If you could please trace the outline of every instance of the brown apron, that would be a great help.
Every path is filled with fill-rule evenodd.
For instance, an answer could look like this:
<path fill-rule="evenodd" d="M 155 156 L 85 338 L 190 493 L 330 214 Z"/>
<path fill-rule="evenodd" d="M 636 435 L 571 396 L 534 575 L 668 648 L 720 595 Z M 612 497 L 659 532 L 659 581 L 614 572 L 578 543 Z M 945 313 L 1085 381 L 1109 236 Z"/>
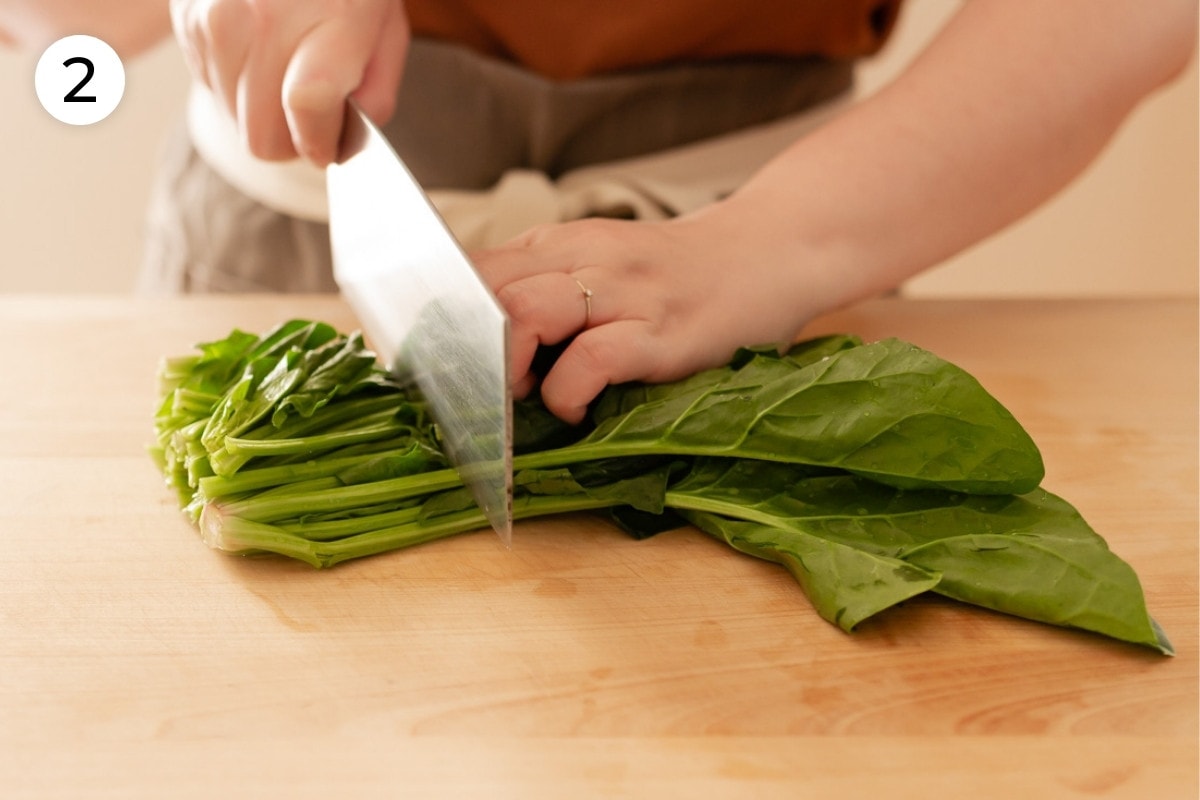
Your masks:
<path fill-rule="evenodd" d="M 413 41 L 395 115 L 384 131 L 468 250 L 497 244 L 535 224 L 596 216 L 654 219 L 680 214 L 720 199 L 741 184 L 768 159 L 823 120 L 850 93 L 852 64 L 821 59 L 755 60 L 675 66 L 561 82 L 550 81 L 516 67 L 444 42 Z M 148 210 L 145 256 L 138 289 L 147 292 L 335 292 L 326 224 L 287 216 L 245 196 L 206 165 L 181 129 L 168 146 Z"/>

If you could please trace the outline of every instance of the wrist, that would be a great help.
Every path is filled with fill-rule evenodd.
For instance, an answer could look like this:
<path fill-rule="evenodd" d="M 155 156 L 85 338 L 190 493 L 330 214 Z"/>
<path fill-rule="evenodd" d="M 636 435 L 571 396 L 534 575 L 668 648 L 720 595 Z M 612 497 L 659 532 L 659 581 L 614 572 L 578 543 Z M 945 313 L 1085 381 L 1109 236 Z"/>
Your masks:
<path fill-rule="evenodd" d="M 736 241 L 744 242 L 746 258 L 753 259 L 755 273 L 771 287 L 773 304 L 790 310 L 792 320 L 788 336 L 794 336 L 814 317 L 895 288 L 894 267 L 873 251 L 876 243 L 869 237 L 856 233 L 847 217 L 809 193 L 781 196 L 750 184 L 709 209 L 703 223 L 723 229 Z"/>
<path fill-rule="evenodd" d="M 700 244 L 697 266 L 706 264 L 723 274 L 713 274 L 704 284 L 722 293 L 721 304 L 726 310 L 709 320 L 713 329 L 725 329 L 732 345 L 753 345 L 794 340 L 813 318 L 869 295 L 861 272 L 854 269 L 855 260 L 845 242 L 808 225 L 804 216 L 758 197 L 738 192 L 723 200 L 672 221 L 672 225 L 687 226 L 684 236 Z"/>

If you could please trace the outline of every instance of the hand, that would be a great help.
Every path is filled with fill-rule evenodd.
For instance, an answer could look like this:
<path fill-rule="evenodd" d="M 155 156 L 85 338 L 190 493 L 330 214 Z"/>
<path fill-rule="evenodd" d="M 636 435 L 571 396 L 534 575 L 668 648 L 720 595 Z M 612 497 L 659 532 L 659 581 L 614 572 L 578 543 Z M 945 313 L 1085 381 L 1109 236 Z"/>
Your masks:
<path fill-rule="evenodd" d="M 538 346 L 570 341 L 541 382 L 541 395 L 549 410 L 573 424 L 583 420 L 589 404 L 607 385 L 636 380 L 655 382 L 674 380 L 726 362 L 739 346 L 791 341 L 808 319 L 827 304 L 812 272 L 799 269 L 799 244 L 781 242 L 778 231 L 791 229 L 776 223 L 773 236 L 760 214 L 740 220 L 728 201 L 695 214 L 664 222 L 638 222 L 592 219 L 537 228 L 499 248 L 474 254 L 475 263 L 511 317 L 513 393 L 522 398 L 534 388 L 539 378 L 529 370 Z"/>
<path fill-rule="evenodd" d="M 1140 3 L 1055 2 L 1032 28 L 1027 21 L 1035 0 L 966 3 L 928 49 L 894 83 L 787 148 L 728 198 L 694 214 L 661 223 L 587 220 L 535 229 L 503 247 L 476 255 L 476 262 L 511 317 L 514 394 L 521 397 L 537 385 L 530 368 L 537 345 L 569 342 L 541 383 L 546 407 L 570 423 L 583 419 L 588 405 L 608 383 L 674 380 L 727 361 L 737 347 L 792 340 L 811 317 L 891 288 L 987 237 L 1043 202 L 1088 164 L 1139 100 L 1183 70 L 1195 48 L 1196 5 L 1179 0 L 1146 15 Z"/>
<path fill-rule="evenodd" d="M 266 160 L 285 160 L 299 155 L 322 167 L 335 159 L 348 96 L 356 100 L 373 120 L 383 122 L 391 115 L 409 41 L 409 30 L 402 0 L 171 0 L 172 23 L 192 73 L 212 90 L 231 112 L 251 153 Z"/>

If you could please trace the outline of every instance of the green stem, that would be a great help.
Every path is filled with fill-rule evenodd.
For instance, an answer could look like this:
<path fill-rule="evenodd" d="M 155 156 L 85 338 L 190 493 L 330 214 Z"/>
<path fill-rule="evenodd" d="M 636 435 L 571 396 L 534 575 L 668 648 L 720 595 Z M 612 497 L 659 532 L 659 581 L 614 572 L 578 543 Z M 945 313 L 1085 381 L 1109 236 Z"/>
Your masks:
<path fill-rule="evenodd" d="M 224 509 L 225 513 L 259 522 L 275 522 L 295 517 L 407 500 L 462 486 L 462 482 L 456 470 L 448 468 L 349 486 L 316 490 L 293 496 L 267 497 L 255 496 L 225 502 L 210 494 L 210 499 Z M 596 451 L 613 451 L 611 446 L 586 448 L 567 447 L 517 456 L 513 461 L 514 473 L 526 469 L 555 467 L 597 458 Z"/>
<path fill-rule="evenodd" d="M 317 478 L 336 476 L 345 483 L 362 483 L 387 477 L 399 477 L 403 474 L 419 474 L 444 465 L 434 451 L 406 439 L 401 443 L 390 441 L 348 446 L 325 454 L 320 459 L 280 458 L 264 459 L 261 464 L 226 476 L 214 475 L 198 479 L 198 488 L 207 499 L 214 500 L 222 497 L 289 485 Z M 383 471 L 392 473 L 372 477 L 371 469 L 372 465 L 385 465 Z"/>
<path fill-rule="evenodd" d="M 750 504 L 738 504 L 693 493 L 668 490 L 664 496 L 664 506 L 675 510 L 701 512 L 731 517 L 771 527 L 777 527 L 781 522 L 775 515 L 760 511 Z"/>
<path fill-rule="evenodd" d="M 283 448 L 283 455 L 318 452 L 312 440 L 318 437 L 307 435 L 312 431 L 321 431 L 325 435 L 351 432 L 377 424 L 392 423 L 396 426 L 383 434 L 369 436 L 365 441 L 379 439 L 390 434 L 411 431 L 411 425 L 402 423 L 397 417 L 397 400 L 395 394 L 375 397 L 356 398 L 325 406 L 308 417 L 295 415 L 277 429 L 269 422 L 261 424 L 239 437 L 224 439 L 221 446 L 211 453 L 212 470 L 217 474 L 229 476 L 241 469 L 252 457 L 270 457 L 269 444 L 263 449 L 256 449 L 252 442 L 291 440 L 293 445 Z M 329 446 L 322 449 L 327 450 L 353 442 L 326 440 Z M 229 441 L 235 442 L 234 448 L 229 447 Z"/>
<path fill-rule="evenodd" d="M 243 518 L 229 512 L 229 508 L 210 505 L 205 510 L 200 523 L 201 536 L 209 546 L 234 554 L 270 552 L 295 558 L 316 567 L 329 567 L 344 561 L 411 546 L 488 527 L 487 519 L 479 509 L 473 508 L 413 522 L 391 525 L 331 541 L 313 541 L 298 536 L 283 527 Z M 525 496 L 514 500 L 514 520 L 602 508 L 608 506 L 609 502 L 583 494 L 565 496 Z"/>
<path fill-rule="evenodd" d="M 417 521 L 420 517 L 422 507 L 418 502 L 413 505 L 391 511 L 352 517 L 308 522 L 282 522 L 277 525 L 292 534 L 308 540 L 321 541 L 328 541 Z"/>
<path fill-rule="evenodd" d="M 405 424 L 393 422 L 384 422 L 345 431 L 302 437 L 266 439 L 257 440 L 228 437 L 224 440 L 224 449 L 232 455 L 250 457 L 287 454 L 291 455 L 317 453 L 348 445 L 380 439 L 410 428 Z"/>
<path fill-rule="evenodd" d="M 415 475 L 273 498 L 255 496 L 229 502 L 218 501 L 212 505 L 220 506 L 225 513 L 259 522 L 270 522 L 317 513 L 323 513 L 404 500 L 462 486 L 458 473 L 451 469 L 443 469 Z"/>
<path fill-rule="evenodd" d="M 377 456 L 372 454 L 295 463 L 240 471 L 230 476 L 212 476 L 200 479 L 199 488 L 207 497 L 212 498 L 258 490 L 315 478 L 332 476 L 351 466 Z"/>
<path fill-rule="evenodd" d="M 684 444 L 672 442 L 635 440 L 620 442 L 604 441 L 584 442 L 549 450 L 528 452 L 513 458 L 513 470 L 551 468 L 606 459 L 645 456 L 740 456 L 736 448 L 722 447 L 716 448 L 702 444 Z"/>

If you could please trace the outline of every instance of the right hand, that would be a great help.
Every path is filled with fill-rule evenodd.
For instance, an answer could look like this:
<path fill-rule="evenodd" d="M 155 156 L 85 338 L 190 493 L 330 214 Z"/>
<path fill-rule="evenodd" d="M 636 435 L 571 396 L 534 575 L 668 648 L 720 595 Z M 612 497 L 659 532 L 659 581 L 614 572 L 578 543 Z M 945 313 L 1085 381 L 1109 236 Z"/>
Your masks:
<path fill-rule="evenodd" d="M 377 124 L 391 117 L 411 34 L 402 0 L 171 0 L 172 23 L 191 71 L 228 107 L 251 154 L 266 160 L 285 160 L 300 156 L 322 167 L 336 159 L 347 99 L 352 97 Z"/>

